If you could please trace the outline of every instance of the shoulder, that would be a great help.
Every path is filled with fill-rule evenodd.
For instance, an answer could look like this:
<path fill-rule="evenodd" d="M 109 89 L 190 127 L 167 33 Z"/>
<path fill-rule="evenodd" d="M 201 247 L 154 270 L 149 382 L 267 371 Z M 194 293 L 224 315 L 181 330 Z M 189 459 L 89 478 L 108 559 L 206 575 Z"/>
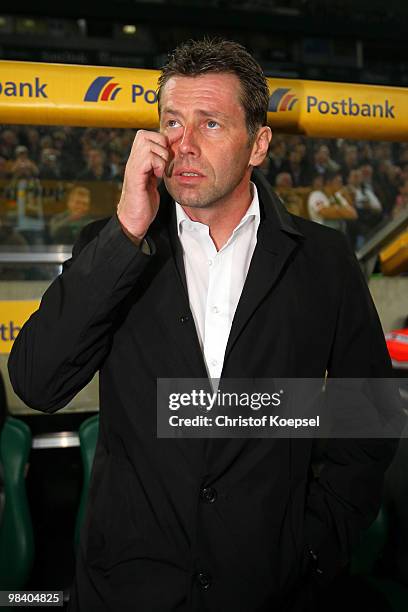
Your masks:
<path fill-rule="evenodd" d="M 331 267 L 331 275 L 336 276 L 336 271 L 351 264 L 353 268 L 357 262 L 355 255 L 345 235 L 338 230 L 304 218 L 292 215 L 293 224 L 303 236 L 300 248 L 307 260 L 314 261 L 317 267 Z"/>
<path fill-rule="evenodd" d="M 113 217 L 106 217 L 89 223 L 83 227 L 76 242 L 74 246 L 73 253 L 75 252 L 75 254 L 79 252 L 90 242 L 94 239 Z"/>
<path fill-rule="evenodd" d="M 316 191 L 312 191 L 309 195 L 308 199 L 309 203 L 314 203 L 318 202 L 327 203 L 328 199 L 326 195 L 323 191 L 317 190 Z"/>

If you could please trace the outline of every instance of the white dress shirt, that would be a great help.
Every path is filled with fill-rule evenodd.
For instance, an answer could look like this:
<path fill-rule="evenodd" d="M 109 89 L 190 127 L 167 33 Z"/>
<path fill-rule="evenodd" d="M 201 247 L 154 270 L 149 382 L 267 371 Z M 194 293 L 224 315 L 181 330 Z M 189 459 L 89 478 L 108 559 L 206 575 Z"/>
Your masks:
<path fill-rule="evenodd" d="M 256 186 L 251 182 L 253 198 L 247 211 L 222 248 L 218 252 L 209 233 L 209 227 L 199 222 L 191 220 L 176 201 L 176 208 L 178 235 L 182 245 L 189 301 L 209 377 L 215 379 L 220 378 L 224 360 L 224 355 L 233 319 L 242 291 L 255 247 L 260 219 L 259 201 Z"/>

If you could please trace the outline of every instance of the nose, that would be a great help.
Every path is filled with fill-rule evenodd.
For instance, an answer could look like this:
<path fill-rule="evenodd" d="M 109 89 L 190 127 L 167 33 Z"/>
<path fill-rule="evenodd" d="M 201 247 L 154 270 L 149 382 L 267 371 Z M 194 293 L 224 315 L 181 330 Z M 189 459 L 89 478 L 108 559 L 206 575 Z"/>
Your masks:
<path fill-rule="evenodd" d="M 183 156 L 191 155 L 196 157 L 200 155 L 200 150 L 199 146 L 196 132 L 193 126 L 186 125 L 183 130 L 182 138 L 178 147 L 179 154 Z"/>

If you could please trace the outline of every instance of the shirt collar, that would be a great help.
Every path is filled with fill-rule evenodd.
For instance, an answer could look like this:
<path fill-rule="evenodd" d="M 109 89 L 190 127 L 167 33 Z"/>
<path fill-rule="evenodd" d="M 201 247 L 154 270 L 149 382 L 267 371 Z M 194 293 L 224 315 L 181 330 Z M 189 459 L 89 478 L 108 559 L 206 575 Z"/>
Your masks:
<path fill-rule="evenodd" d="M 260 220 L 260 210 L 258 192 L 256 185 L 251 181 L 250 183 L 253 196 L 252 200 L 247 210 L 237 226 L 233 231 L 233 234 L 253 217 L 258 227 Z M 208 229 L 205 225 L 199 222 L 191 220 L 187 215 L 181 205 L 177 202 L 175 202 L 176 209 L 177 229 L 179 239 L 183 229 L 191 230 L 195 228 L 200 230 L 204 227 Z"/>

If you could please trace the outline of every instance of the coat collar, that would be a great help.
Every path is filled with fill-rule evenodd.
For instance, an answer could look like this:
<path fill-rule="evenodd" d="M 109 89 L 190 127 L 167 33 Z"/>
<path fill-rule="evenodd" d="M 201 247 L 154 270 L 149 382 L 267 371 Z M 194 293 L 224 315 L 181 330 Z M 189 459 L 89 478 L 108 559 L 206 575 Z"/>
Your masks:
<path fill-rule="evenodd" d="M 257 186 L 261 208 L 261 222 L 258 230 L 256 247 L 253 255 L 244 286 L 234 317 L 226 349 L 224 361 L 224 371 L 227 366 L 229 354 L 233 349 L 239 337 L 263 300 L 279 281 L 281 275 L 285 273 L 286 269 L 299 246 L 303 235 L 296 227 L 294 220 L 260 171 L 254 169 L 252 178 Z"/>

